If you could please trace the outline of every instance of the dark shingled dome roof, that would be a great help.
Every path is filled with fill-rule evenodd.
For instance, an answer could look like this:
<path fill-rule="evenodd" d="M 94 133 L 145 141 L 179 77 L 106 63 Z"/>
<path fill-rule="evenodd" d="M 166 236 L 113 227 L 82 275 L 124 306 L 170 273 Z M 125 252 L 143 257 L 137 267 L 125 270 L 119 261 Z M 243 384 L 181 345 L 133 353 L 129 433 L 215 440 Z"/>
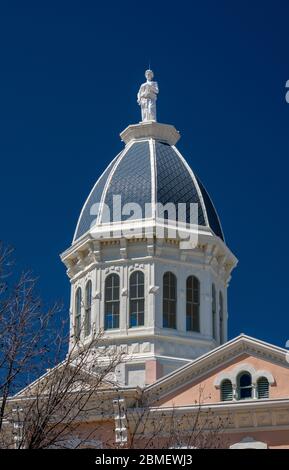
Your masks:
<path fill-rule="evenodd" d="M 114 195 L 120 195 L 122 207 L 127 203 L 137 203 L 142 209 L 142 213 L 148 218 L 152 216 L 149 210 L 145 213 L 145 204 L 153 202 L 165 203 L 187 203 L 186 218 L 189 223 L 190 208 L 189 203 L 198 203 L 198 225 L 203 226 L 209 226 L 215 234 L 224 240 L 224 236 L 217 213 L 205 188 L 192 171 L 186 162 L 174 146 L 159 141 L 146 139 L 148 140 L 134 141 L 131 145 L 127 145 L 123 150 L 110 164 L 97 181 L 85 203 L 79 218 L 73 241 L 75 242 L 92 228 L 96 224 L 104 223 L 104 214 L 101 208 L 103 201 L 111 209 Z M 131 215 L 124 216 L 120 214 L 114 214 L 114 221 L 123 221 L 129 218 L 131 221 Z M 136 219 L 140 216 L 136 215 Z"/>

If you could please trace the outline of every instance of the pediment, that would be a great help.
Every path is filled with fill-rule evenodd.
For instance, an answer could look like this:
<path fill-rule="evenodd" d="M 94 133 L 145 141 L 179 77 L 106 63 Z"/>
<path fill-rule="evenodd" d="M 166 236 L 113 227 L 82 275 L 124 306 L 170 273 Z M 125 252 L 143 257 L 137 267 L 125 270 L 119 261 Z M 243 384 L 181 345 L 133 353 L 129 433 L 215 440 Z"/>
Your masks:
<path fill-rule="evenodd" d="M 166 397 L 171 397 L 176 396 L 196 384 L 208 384 L 207 394 L 213 393 L 218 386 L 218 376 L 221 377 L 223 372 L 229 368 L 233 369 L 237 367 L 242 368 L 242 363 L 247 366 L 257 377 L 264 368 L 264 374 L 270 378 L 270 383 L 274 382 L 272 371 L 278 370 L 279 376 L 281 369 L 282 380 L 287 375 L 289 384 L 289 371 L 288 352 L 284 349 L 245 335 L 241 335 L 236 338 L 207 353 L 181 368 L 162 378 L 153 384 L 145 387 L 145 394 L 151 403 L 161 403 L 166 401 Z M 288 388 L 288 397 L 289 395 L 289 386 Z"/>

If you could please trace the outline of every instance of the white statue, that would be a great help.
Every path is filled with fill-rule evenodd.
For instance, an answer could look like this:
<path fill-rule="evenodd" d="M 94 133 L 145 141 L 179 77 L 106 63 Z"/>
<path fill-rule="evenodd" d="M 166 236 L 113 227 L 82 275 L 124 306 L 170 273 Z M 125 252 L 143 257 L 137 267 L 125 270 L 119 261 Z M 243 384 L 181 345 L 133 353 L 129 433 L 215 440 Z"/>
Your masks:
<path fill-rule="evenodd" d="M 154 76 L 153 72 L 150 70 L 146 70 L 145 75 L 147 81 L 141 85 L 137 97 L 137 101 L 141 108 L 142 117 L 142 121 L 156 121 L 156 105 L 157 95 L 159 91 L 157 82 L 153 81 L 152 80 Z"/>

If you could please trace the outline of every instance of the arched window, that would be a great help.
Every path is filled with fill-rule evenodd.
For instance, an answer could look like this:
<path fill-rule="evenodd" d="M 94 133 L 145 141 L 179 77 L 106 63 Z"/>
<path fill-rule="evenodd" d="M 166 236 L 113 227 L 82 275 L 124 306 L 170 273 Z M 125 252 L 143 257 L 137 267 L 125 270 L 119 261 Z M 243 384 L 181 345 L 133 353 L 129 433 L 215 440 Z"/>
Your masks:
<path fill-rule="evenodd" d="M 82 294 L 81 289 L 79 286 L 76 291 L 75 300 L 75 336 L 77 340 L 80 338 L 81 328 L 81 314 Z"/>
<path fill-rule="evenodd" d="M 105 285 L 105 326 L 104 324 L 105 329 L 110 329 L 119 328 L 119 318 L 120 302 L 119 298 L 120 290 L 120 285 L 119 276 L 116 274 L 111 274 L 106 278 Z"/>
<path fill-rule="evenodd" d="M 134 271 L 130 277 L 130 286 L 129 290 L 130 300 L 130 327 L 136 327 L 144 325 L 144 273 L 141 271 Z"/>
<path fill-rule="evenodd" d="M 216 341 L 217 338 L 216 329 L 216 310 L 217 312 L 216 303 L 216 289 L 214 284 L 212 284 L 212 327 L 213 337 Z"/>
<path fill-rule="evenodd" d="M 257 382 L 257 395 L 258 399 L 270 398 L 269 397 L 269 383 L 267 378 L 265 377 L 260 377 Z"/>
<path fill-rule="evenodd" d="M 187 331 L 194 331 L 199 332 L 200 330 L 199 312 L 200 308 L 200 283 L 198 279 L 194 276 L 188 276 L 186 284 L 186 327 Z"/>
<path fill-rule="evenodd" d="M 88 336 L 91 332 L 91 315 L 92 295 L 92 284 L 91 280 L 89 280 L 86 285 L 85 292 L 85 315 L 84 332 L 85 336 Z"/>
<path fill-rule="evenodd" d="M 238 380 L 238 396 L 239 400 L 252 398 L 252 380 L 251 376 L 248 372 L 244 372 L 239 375 Z"/>
<path fill-rule="evenodd" d="M 222 292 L 219 292 L 219 314 L 220 332 L 220 344 L 223 344 L 224 340 L 224 315 L 223 300 L 223 296 Z"/>
<path fill-rule="evenodd" d="M 233 390 L 231 381 L 229 379 L 225 379 L 221 384 L 221 388 L 220 386 L 221 392 L 221 401 L 231 401 L 233 398 Z"/>
<path fill-rule="evenodd" d="M 176 329 L 176 316 L 177 294 L 177 280 L 175 275 L 170 272 L 166 272 L 163 277 L 163 328 L 171 328 Z"/>

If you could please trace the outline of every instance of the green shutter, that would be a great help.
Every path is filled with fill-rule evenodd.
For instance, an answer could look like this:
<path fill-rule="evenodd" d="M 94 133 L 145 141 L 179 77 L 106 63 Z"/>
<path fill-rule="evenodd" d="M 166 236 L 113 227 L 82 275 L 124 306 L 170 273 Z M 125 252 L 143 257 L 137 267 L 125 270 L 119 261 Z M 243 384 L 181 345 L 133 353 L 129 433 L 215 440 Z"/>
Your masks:
<path fill-rule="evenodd" d="M 257 393 L 258 399 L 269 398 L 269 383 L 267 379 L 268 378 L 262 377 L 258 379 L 257 384 Z"/>
<path fill-rule="evenodd" d="M 221 385 L 221 400 L 224 401 L 231 401 L 233 398 L 233 392 L 232 385 L 231 381 L 227 379 L 228 380 L 224 380 Z"/>

